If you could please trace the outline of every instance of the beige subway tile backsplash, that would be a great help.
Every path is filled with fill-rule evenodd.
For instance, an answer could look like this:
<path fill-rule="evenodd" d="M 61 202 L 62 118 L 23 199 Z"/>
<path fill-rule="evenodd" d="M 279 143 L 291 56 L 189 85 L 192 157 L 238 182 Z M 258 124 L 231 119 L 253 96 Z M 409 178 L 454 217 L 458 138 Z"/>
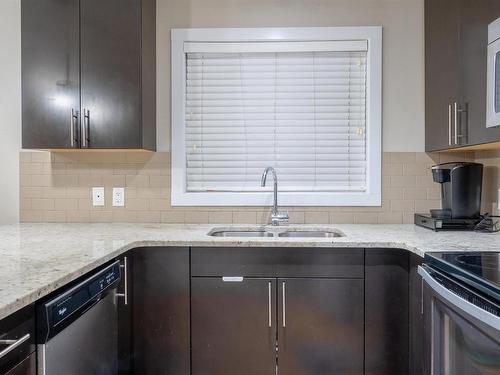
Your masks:
<path fill-rule="evenodd" d="M 270 221 L 270 207 L 172 207 L 170 203 L 170 154 L 165 152 L 152 153 L 146 152 L 79 152 L 73 153 L 22 151 L 20 155 L 20 186 L 21 222 L 51 221 L 56 222 L 136 222 L 239 224 L 264 224 Z M 296 224 L 387 223 L 412 223 L 414 212 L 425 212 L 440 205 L 440 189 L 432 180 L 430 168 L 435 163 L 451 160 L 474 160 L 470 154 L 460 153 L 453 156 L 430 155 L 423 153 L 391 153 L 383 153 L 382 203 L 381 207 L 282 207 L 289 211 L 290 223 Z M 92 186 L 105 186 L 106 207 L 92 207 L 91 190 Z M 125 187 L 125 207 L 112 207 L 112 187 Z M 490 162 L 492 169 L 498 159 Z M 494 158 L 489 154 L 483 157 Z"/>

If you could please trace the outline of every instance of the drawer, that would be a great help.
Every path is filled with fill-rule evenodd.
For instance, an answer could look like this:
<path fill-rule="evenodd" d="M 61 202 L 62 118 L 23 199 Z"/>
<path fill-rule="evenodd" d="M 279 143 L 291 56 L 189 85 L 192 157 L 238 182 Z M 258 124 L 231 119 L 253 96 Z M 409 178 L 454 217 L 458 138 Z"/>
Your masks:
<path fill-rule="evenodd" d="M 0 356 L 0 373 L 4 373 L 14 368 L 35 351 L 35 312 L 34 305 L 30 305 L 1 320 L 0 321 L 0 353 L 3 352 L 4 354 Z"/>
<path fill-rule="evenodd" d="M 354 248 L 256 248 L 234 247 L 192 247 L 191 252 L 191 276 L 217 276 L 272 277 L 320 277 L 343 278 L 364 278 L 364 249 Z"/>

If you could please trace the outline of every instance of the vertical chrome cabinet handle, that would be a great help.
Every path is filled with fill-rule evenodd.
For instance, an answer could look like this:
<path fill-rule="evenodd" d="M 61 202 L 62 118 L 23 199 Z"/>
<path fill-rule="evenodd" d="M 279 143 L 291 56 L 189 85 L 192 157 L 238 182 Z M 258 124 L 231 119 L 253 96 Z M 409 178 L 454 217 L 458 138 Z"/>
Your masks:
<path fill-rule="evenodd" d="M 90 115 L 90 111 L 85 109 L 83 111 L 83 117 L 82 136 L 82 147 L 84 148 L 88 148 L 89 142 L 89 129 Z"/>
<path fill-rule="evenodd" d="M 448 137 L 449 135 L 448 141 L 449 139 L 449 144 L 451 147 L 452 143 L 452 107 L 451 103 L 448 107 L 448 122 L 449 132 Z"/>
<path fill-rule="evenodd" d="M 458 106 L 458 103 L 456 102 L 454 102 L 454 144 L 457 145 L 458 145 L 458 120 L 459 122 L 458 115 L 459 110 Z"/>
<path fill-rule="evenodd" d="M 117 293 L 116 296 L 119 297 L 123 297 L 124 299 L 124 305 L 128 305 L 128 258 L 124 256 L 123 260 L 123 264 L 120 264 L 120 268 L 124 269 L 124 293 Z"/>
<path fill-rule="evenodd" d="M 271 281 L 269 281 L 268 284 L 268 327 L 271 328 L 272 326 L 272 290 Z"/>
<path fill-rule="evenodd" d="M 284 329 L 286 326 L 286 292 L 285 287 L 286 289 L 286 284 L 283 280 L 282 285 L 282 302 L 283 316 L 283 320 L 282 325 Z"/>
<path fill-rule="evenodd" d="M 75 148 L 77 145 L 78 140 L 76 136 L 75 128 L 75 124 L 76 124 L 78 119 L 79 113 L 72 108 L 71 110 L 70 125 L 70 144 L 71 148 Z"/>
<path fill-rule="evenodd" d="M 0 340 L 0 345 L 8 345 L 6 348 L 1 351 L 0 352 L 0 359 L 2 358 L 12 351 L 18 347 L 26 341 L 31 337 L 29 333 L 16 340 L 10 340 L 4 339 Z"/>

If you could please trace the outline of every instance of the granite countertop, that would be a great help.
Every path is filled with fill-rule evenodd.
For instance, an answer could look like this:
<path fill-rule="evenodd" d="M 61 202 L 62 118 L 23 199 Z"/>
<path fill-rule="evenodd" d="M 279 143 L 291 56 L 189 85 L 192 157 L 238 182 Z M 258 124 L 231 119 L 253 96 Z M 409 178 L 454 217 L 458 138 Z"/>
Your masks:
<path fill-rule="evenodd" d="M 371 225 L 299 226 L 308 228 L 315 227 L 337 229 L 344 233 L 346 237 L 332 238 L 233 238 L 211 237 L 206 234 L 214 227 L 229 227 L 225 225 L 194 225 L 140 224 L 20 224 L 0 226 L 0 319 L 44 296 L 113 258 L 135 247 L 152 246 L 241 246 L 264 247 L 330 247 L 397 248 L 406 249 L 421 256 L 430 251 L 500 251 L 500 234 L 491 234 L 468 232 L 435 232 L 412 225 Z"/>

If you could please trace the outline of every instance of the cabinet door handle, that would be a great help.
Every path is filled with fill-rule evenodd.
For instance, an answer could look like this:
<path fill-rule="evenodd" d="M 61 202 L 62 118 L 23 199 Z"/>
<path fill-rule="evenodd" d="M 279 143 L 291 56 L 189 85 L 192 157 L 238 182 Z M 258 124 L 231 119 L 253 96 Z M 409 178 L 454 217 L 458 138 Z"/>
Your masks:
<path fill-rule="evenodd" d="M 286 289 L 286 284 L 284 280 L 282 283 L 282 303 L 283 317 L 282 324 L 283 328 L 286 328 L 286 292 L 285 287 Z"/>
<path fill-rule="evenodd" d="M 459 111 L 457 102 L 454 102 L 454 144 L 457 145 L 458 145 L 458 113 Z"/>
<path fill-rule="evenodd" d="M 0 340 L 0 344 L 3 345 L 8 345 L 6 348 L 1 351 L 0 352 L 0 359 L 2 358 L 12 351 L 18 347 L 26 341 L 31 337 L 29 333 L 16 340 L 12 340 L 4 339 Z"/>
<path fill-rule="evenodd" d="M 271 328 L 272 326 L 272 290 L 271 281 L 269 281 L 268 284 L 268 327 Z"/>
<path fill-rule="evenodd" d="M 451 147 L 452 143 L 452 106 L 453 105 L 449 104 L 448 109 L 448 119 L 449 135 L 448 133 L 449 139 L 449 144 Z"/>
<path fill-rule="evenodd" d="M 83 112 L 83 117 L 82 136 L 82 147 L 84 148 L 88 148 L 89 143 L 90 139 L 89 132 L 90 115 L 90 111 L 84 109 Z"/>
<path fill-rule="evenodd" d="M 124 299 L 124 305 L 128 305 L 128 258 L 124 256 L 123 260 L 123 264 L 120 264 L 120 268 L 124 269 L 124 293 L 117 293 L 116 296 L 119 297 L 123 297 Z"/>
<path fill-rule="evenodd" d="M 78 119 L 79 113 L 72 108 L 71 110 L 70 125 L 70 144 L 71 148 L 75 148 L 77 144 L 78 140 L 76 136 L 75 127 L 75 123 L 76 123 Z"/>

